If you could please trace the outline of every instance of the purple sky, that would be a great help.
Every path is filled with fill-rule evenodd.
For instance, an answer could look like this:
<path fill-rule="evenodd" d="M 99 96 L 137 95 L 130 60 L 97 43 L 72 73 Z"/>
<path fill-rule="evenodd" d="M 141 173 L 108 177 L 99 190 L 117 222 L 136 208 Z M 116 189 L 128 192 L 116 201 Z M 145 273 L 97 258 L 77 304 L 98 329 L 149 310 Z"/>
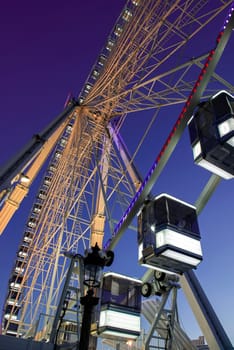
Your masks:
<path fill-rule="evenodd" d="M 69 0 L 65 1 L 57 0 L 27 1 L 10 0 L 1 5 L 0 18 L 0 114 L 1 126 L 0 149 L 0 166 L 18 151 L 35 134 L 39 132 L 62 111 L 64 103 L 69 92 L 76 96 L 80 91 L 124 4 L 123 0 L 107 0 L 93 1 Z M 233 252 L 233 227 L 232 223 L 234 190 L 231 181 L 223 181 L 218 188 L 200 219 L 202 231 L 206 233 L 203 244 L 204 260 L 197 273 L 226 330 L 233 341 L 234 328 L 231 311 L 234 307 L 234 288 L 232 267 L 234 263 Z M 25 222 L 33 199 L 29 196 L 10 224 L 7 230 L 0 238 L 0 307 L 5 296 L 7 282 Z M 178 154 L 183 150 L 183 142 L 175 154 L 176 162 L 170 166 L 165 174 L 165 183 L 161 180 L 160 184 L 165 191 L 166 185 L 179 194 L 189 192 L 192 198 L 196 200 L 196 194 L 188 181 L 175 177 L 174 182 L 170 181 L 171 171 L 176 171 L 185 158 L 178 158 Z M 201 334 L 193 322 L 187 305 L 182 304 L 181 311 L 185 318 L 184 325 L 193 338 Z M 193 166 L 186 170 L 191 178 L 198 176 L 198 183 L 208 176 L 206 171 L 199 171 Z M 213 41 L 219 31 L 218 27 L 216 32 L 208 33 Z M 187 150 L 189 158 L 191 151 Z M 156 154 L 151 154 L 153 159 Z M 137 264 L 134 260 L 132 265 Z"/>
<path fill-rule="evenodd" d="M 51 119 L 61 112 L 68 93 L 72 91 L 75 95 L 79 93 L 90 70 L 125 2 L 117 0 L 110 5 L 110 1 L 106 0 L 97 2 L 89 0 L 82 2 L 78 0 L 60 1 L 53 0 L 36 2 L 26 1 L 19 2 L 15 0 L 4 3 L 1 7 L 0 22 L 1 59 L 0 70 L 1 82 L 0 87 L 1 109 L 1 127 L 2 133 L 0 146 L 5 148 L 1 155 L 0 164 L 12 154 L 36 133 L 44 128 Z"/>

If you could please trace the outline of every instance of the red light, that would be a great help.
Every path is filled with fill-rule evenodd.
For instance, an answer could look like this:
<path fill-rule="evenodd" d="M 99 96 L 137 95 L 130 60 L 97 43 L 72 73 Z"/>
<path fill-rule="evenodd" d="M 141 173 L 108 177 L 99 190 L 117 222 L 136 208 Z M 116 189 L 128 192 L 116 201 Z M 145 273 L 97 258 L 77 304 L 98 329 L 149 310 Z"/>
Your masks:
<path fill-rule="evenodd" d="M 213 55 L 215 54 L 215 50 L 211 50 L 203 67 L 193 88 L 191 93 L 188 98 L 180 114 L 178 119 L 175 124 L 164 145 L 157 158 L 156 157 L 156 162 L 158 162 L 161 158 L 166 149 L 175 133 L 177 129 L 185 115 L 187 111 L 192 99 L 194 95 L 197 91 L 197 89 L 200 85 L 200 83 L 202 80 L 207 71 L 207 69 L 209 66 L 210 61 L 213 59 Z M 220 32 L 217 38 L 217 42 L 219 42 L 224 32 Z"/>
<path fill-rule="evenodd" d="M 190 100 L 188 99 L 186 103 L 187 108 L 190 104 L 190 102 L 191 98 Z"/>
<path fill-rule="evenodd" d="M 216 40 L 217 42 L 218 44 L 219 42 L 220 41 L 223 34 L 224 34 L 223 30 L 222 32 L 220 32 Z"/>

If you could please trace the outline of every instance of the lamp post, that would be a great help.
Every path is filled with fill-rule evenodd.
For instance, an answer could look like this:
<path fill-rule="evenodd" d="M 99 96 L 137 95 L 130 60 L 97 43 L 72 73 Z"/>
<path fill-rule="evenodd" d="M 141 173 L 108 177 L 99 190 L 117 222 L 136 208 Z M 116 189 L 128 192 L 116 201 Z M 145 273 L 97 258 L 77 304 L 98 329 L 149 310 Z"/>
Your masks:
<path fill-rule="evenodd" d="M 79 350 L 88 350 L 89 346 L 90 328 L 91 330 L 92 312 L 93 308 L 98 304 L 99 298 L 94 295 L 94 289 L 99 288 L 101 279 L 102 273 L 104 266 L 109 266 L 113 263 L 114 255 L 112 251 L 102 252 L 96 242 L 96 245 L 87 251 L 85 256 L 83 260 L 84 266 L 84 285 L 88 286 L 87 294 L 80 298 L 80 304 L 84 306 L 83 314 L 80 339 Z"/>

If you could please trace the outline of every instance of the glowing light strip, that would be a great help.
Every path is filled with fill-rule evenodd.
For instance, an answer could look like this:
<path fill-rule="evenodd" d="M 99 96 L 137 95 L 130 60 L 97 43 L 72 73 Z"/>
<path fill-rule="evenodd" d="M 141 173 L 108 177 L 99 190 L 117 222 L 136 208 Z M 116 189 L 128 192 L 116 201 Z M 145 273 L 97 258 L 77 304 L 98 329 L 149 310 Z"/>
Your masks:
<path fill-rule="evenodd" d="M 142 281 L 138 279 L 127 276 L 112 272 L 106 272 L 108 273 L 104 273 L 104 277 L 112 276 L 115 277 L 129 281 L 132 281 L 137 283 L 142 284 Z"/>
<path fill-rule="evenodd" d="M 121 218 L 119 222 L 116 226 L 113 233 L 112 237 L 105 243 L 104 249 L 108 248 L 112 240 L 112 238 L 116 236 L 120 228 L 125 221 L 133 207 L 143 191 L 146 185 L 162 157 L 171 141 L 181 122 L 185 116 L 192 99 L 194 95 L 197 91 L 197 89 L 200 85 L 203 78 L 206 73 L 211 60 L 213 59 L 214 54 L 228 24 L 234 10 L 234 2 L 233 2 L 226 18 L 223 26 L 217 37 L 216 42 L 216 48 L 211 50 L 203 67 L 193 88 L 181 112 L 168 137 L 156 159 L 145 178 L 137 193 L 135 195 L 129 206 Z"/>
<path fill-rule="evenodd" d="M 234 10 L 234 1 L 233 1 L 227 16 L 225 19 L 222 30 L 225 30 L 229 22 L 232 15 L 232 13 Z"/>
<path fill-rule="evenodd" d="M 122 331 L 128 331 L 131 335 L 131 332 L 140 332 L 141 328 L 140 319 L 140 313 L 138 314 L 132 314 L 125 312 L 110 310 L 101 310 L 100 315 L 99 324 L 99 328 L 104 327 L 111 327 L 119 329 L 120 333 Z"/>

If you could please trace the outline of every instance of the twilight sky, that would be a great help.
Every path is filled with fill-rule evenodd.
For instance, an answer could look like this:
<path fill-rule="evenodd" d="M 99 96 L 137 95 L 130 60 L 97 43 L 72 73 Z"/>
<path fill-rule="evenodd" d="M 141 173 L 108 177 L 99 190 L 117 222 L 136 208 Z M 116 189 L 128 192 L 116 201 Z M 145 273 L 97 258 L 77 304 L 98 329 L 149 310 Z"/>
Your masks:
<path fill-rule="evenodd" d="M 0 149 L 0 167 L 22 147 L 35 134 L 39 132 L 62 111 L 68 92 L 78 95 L 96 59 L 125 3 L 123 0 L 102 0 L 98 1 L 62 0 L 23 1 L 10 0 L 1 5 L 0 18 L 0 114 L 1 126 Z M 199 218 L 204 259 L 197 271 L 197 275 L 230 338 L 234 344 L 234 325 L 231 312 L 234 308 L 233 256 L 233 226 L 232 222 L 234 189 L 232 180 L 227 181 L 223 180 Z M 193 164 L 191 151 L 188 141 L 188 136 L 186 133 L 178 146 L 162 177 L 157 184 L 156 193 L 166 192 L 193 203 L 198 198 L 199 190 L 209 177 L 209 173 Z M 0 239 L 0 310 L 6 293 L 7 282 L 28 213 L 32 204 L 33 197 L 30 193 Z M 116 252 L 117 259 L 112 268 L 117 272 L 132 274 L 136 277 L 141 277 L 134 254 L 129 253 L 125 236 Z M 201 333 L 194 321 L 186 301 L 181 296 L 179 312 L 185 329 L 192 338 L 198 337 Z M 225 63 L 222 67 L 222 74 L 233 84 L 232 57 L 233 51 L 229 45 Z M 207 34 L 208 50 L 212 45 L 222 24 L 221 19 L 218 27 L 214 26 Z M 147 152 L 150 165 L 156 154 L 152 147 L 154 140 L 153 136 Z M 147 173 L 148 166 L 141 166 Z M 177 107 L 174 112 L 179 113 L 181 109 Z M 125 263 L 127 253 L 129 262 Z M 188 159 L 189 166 L 184 166 Z M 197 55 L 205 53 L 199 51 Z M 168 114 L 173 112 L 169 109 Z"/>

